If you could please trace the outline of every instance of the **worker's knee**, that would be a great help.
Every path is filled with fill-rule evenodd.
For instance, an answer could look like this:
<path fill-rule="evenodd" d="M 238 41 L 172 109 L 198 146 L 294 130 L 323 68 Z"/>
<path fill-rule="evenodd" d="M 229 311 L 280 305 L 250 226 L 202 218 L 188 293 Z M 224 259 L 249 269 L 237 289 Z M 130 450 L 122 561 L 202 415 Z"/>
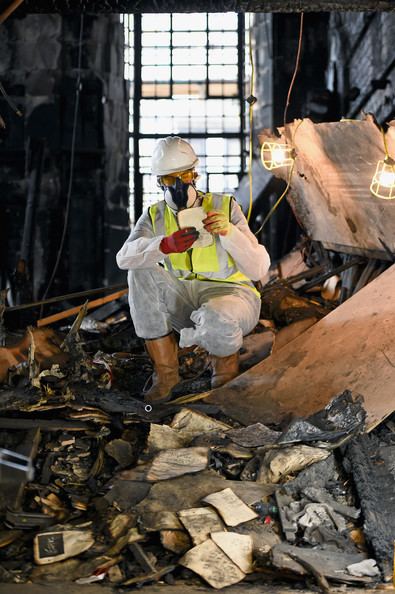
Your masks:
<path fill-rule="evenodd" d="M 243 341 L 243 332 L 236 317 L 232 316 L 231 312 L 220 312 L 216 307 L 212 307 L 209 302 L 202 305 L 199 309 L 192 313 L 191 320 L 195 323 L 196 329 L 201 338 L 200 343 L 209 353 L 220 357 L 230 355 L 236 352 L 241 348 Z"/>

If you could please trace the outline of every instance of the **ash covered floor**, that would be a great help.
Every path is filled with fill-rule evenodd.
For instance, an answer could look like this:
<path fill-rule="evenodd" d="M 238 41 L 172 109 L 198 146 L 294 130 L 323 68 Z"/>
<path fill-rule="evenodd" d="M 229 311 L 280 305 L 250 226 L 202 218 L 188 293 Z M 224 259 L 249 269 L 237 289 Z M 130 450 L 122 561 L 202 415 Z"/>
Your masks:
<path fill-rule="evenodd" d="M 340 583 L 350 588 L 386 585 L 392 576 L 392 496 L 395 480 L 390 455 L 395 442 L 394 406 L 388 398 L 386 419 L 372 422 L 372 402 L 367 411 L 364 395 L 353 390 L 335 391 L 309 414 L 297 415 L 297 399 L 291 415 L 273 406 L 272 416 L 258 413 L 252 422 L 243 422 L 212 397 L 207 353 L 200 349 L 179 350 L 182 381 L 173 401 L 150 408 L 144 403 L 143 394 L 151 373 L 151 364 L 126 315 L 126 305 L 122 298 L 88 316 L 83 308 L 72 325 L 58 330 L 29 329 L 24 338 L 8 335 L 8 346 L 0 348 L 0 361 L 16 360 L 6 373 L 0 393 L 0 448 L 27 456 L 34 470 L 34 478 L 14 467 L 2 464 L 2 501 L 0 539 L 0 580 L 8 594 L 20 591 L 57 591 L 66 581 L 70 592 L 108 592 L 141 587 L 147 592 L 194 592 L 225 588 L 230 592 L 255 592 L 264 588 L 270 592 L 307 591 L 311 584 L 328 593 Z M 256 399 L 264 397 L 257 370 L 292 345 L 308 344 L 311 333 L 343 308 L 323 290 L 322 271 L 316 271 L 316 283 L 304 280 L 305 270 L 288 280 L 272 279 L 263 291 L 262 320 L 246 341 L 241 356 L 243 374 L 228 385 L 229 402 L 234 396 L 234 384 L 254 375 Z M 314 397 L 318 385 L 306 379 L 304 391 Z M 361 276 L 368 263 L 358 262 Z M 379 288 L 385 275 L 375 280 Z"/>

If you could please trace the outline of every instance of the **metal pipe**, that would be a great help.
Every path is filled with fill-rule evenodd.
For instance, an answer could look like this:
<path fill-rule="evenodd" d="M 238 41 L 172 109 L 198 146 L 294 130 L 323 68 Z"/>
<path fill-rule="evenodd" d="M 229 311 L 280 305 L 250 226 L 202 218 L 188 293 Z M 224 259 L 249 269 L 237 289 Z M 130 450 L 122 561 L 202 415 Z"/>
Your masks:
<path fill-rule="evenodd" d="M 358 259 L 351 260 L 323 274 L 309 282 L 304 284 L 304 285 L 297 289 L 297 292 L 303 292 L 317 285 L 319 285 L 332 276 L 351 268 L 352 267 L 360 264 L 365 261 L 361 258 L 356 258 Z"/>
<path fill-rule="evenodd" d="M 5 313 L 19 311 L 36 307 L 48 304 L 91 295 L 103 292 L 126 289 L 127 285 L 125 283 L 121 283 L 115 285 L 88 290 L 64 295 L 34 302 L 31 303 L 8 307 L 5 308 Z"/>

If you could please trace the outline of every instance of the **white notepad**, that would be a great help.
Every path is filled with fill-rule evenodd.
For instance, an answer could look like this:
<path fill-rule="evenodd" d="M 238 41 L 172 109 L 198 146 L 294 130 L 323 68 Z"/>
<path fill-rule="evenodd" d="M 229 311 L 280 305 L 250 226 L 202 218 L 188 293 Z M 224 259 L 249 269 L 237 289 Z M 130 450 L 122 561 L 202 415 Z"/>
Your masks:
<path fill-rule="evenodd" d="M 180 228 L 191 227 L 196 228 L 199 233 L 199 236 L 196 241 L 192 244 L 191 248 L 203 248 L 212 245 L 214 240 L 212 234 L 205 230 L 202 222 L 207 216 L 207 214 L 200 205 L 199 207 L 190 208 L 179 211 L 177 215 L 177 218 Z"/>

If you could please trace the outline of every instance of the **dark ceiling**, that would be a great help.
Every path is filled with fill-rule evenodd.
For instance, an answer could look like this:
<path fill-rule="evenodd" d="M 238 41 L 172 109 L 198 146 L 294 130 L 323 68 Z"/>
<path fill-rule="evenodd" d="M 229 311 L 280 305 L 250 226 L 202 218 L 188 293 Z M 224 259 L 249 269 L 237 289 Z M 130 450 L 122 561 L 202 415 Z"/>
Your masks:
<path fill-rule="evenodd" d="M 349 1 L 335 0 L 318 1 L 310 0 L 202 0 L 198 2 L 190 0 L 25 0 L 17 10 L 17 14 L 28 12 L 53 13 L 57 12 L 66 13 L 86 12 L 95 13 L 114 13 L 187 12 L 272 12 L 360 11 L 395 11 L 395 0 L 353 0 Z M 0 0 L 0 11 L 4 9 L 11 4 L 11 0 Z"/>

